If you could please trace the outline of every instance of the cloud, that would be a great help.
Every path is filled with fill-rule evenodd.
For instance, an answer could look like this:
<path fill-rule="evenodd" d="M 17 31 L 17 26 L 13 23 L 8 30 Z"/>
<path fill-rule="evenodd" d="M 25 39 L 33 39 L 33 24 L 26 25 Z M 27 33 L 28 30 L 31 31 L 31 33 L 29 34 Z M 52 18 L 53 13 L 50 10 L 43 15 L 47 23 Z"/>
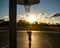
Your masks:
<path fill-rule="evenodd" d="M 60 13 L 55 13 L 55 14 L 50 17 L 59 17 L 60 15 Z"/>
<path fill-rule="evenodd" d="M 17 16 L 18 20 L 25 20 L 26 21 L 27 20 L 29 16 L 34 15 L 35 19 L 35 21 L 40 22 L 45 22 L 47 20 L 45 18 L 49 15 L 45 13 L 39 13 L 37 14 L 27 14 L 29 15 L 26 14 Z"/>
<path fill-rule="evenodd" d="M 6 21 L 9 21 L 9 16 L 5 16 L 2 18 Z"/>
<path fill-rule="evenodd" d="M 49 15 L 45 13 L 40 13 L 38 14 L 31 14 L 29 15 L 34 15 L 36 19 L 36 20 L 38 23 L 41 22 L 49 23 L 50 22 L 51 23 L 56 21 L 56 18 L 53 17 L 59 17 L 60 15 L 60 13 L 56 13 L 52 15 Z M 25 13 L 24 15 L 18 15 L 17 17 L 17 21 L 20 20 L 25 20 L 26 21 L 27 20 L 29 16 L 28 17 Z M 9 21 L 9 16 L 5 16 L 2 18 L 6 21 Z"/>
<path fill-rule="evenodd" d="M 60 15 L 60 13 L 56 13 L 48 17 L 45 18 L 47 19 L 53 19 L 55 17 L 59 17 Z"/>
<path fill-rule="evenodd" d="M 45 23 L 43 22 L 48 23 L 55 23 L 56 19 L 57 18 L 53 18 L 56 17 L 60 16 L 60 13 L 56 13 L 52 15 L 49 15 L 45 13 L 39 13 L 37 14 L 30 14 L 30 15 L 34 15 L 36 20 L 35 21 L 39 22 L 37 23 L 41 22 Z M 18 17 L 19 21 L 21 18 L 21 20 L 25 20 L 26 21 L 28 19 L 29 15 L 27 16 L 26 14 L 22 15 L 19 15 Z"/>

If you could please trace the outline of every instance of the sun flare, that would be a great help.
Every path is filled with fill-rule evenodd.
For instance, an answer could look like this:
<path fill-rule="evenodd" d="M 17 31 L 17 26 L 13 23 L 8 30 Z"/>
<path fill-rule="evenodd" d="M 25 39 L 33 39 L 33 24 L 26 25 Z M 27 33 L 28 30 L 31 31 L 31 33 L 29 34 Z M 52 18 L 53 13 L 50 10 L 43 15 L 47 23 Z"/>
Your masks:
<path fill-rule="evenodd" d="M 30 15 L 29 17 L 28 15 L 27 21 L 30 23 L 34 23 L 36 20 L 34 15 Z"/>

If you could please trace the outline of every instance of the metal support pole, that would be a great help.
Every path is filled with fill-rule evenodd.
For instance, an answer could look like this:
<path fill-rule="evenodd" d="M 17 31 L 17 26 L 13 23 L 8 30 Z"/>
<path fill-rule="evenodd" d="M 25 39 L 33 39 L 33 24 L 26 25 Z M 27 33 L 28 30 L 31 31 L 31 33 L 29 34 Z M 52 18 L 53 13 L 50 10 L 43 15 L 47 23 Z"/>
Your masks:
<path fill-rule="evenodd" d="M 16 0 L 9 0 L 9 21 L 10 25 L 9 32 L 9 48 L 17 48 L 17 46 L 16 42 L 17 44 L 16 39 Z"/>

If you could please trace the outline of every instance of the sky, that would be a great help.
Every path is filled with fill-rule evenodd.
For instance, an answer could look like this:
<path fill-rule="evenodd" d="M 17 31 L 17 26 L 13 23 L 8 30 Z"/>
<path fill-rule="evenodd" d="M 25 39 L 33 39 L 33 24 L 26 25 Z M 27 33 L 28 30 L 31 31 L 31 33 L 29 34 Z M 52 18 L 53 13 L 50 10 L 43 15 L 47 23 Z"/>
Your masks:
<path fill-rule="evenodd" d="M 51 16 L 51 15 L 56 13 L 60 13 L 60 0 L 40 0 L 40 3 L 35 5 L 32 5 L 31 8 L 30 12 L 33 14 L 39 14 L 44 13 L 49 15 L 47 16 Z M 7 19 L 8 17 L 6 16 L 9 16 L 9 0 L 0 0 L 0 19 L 4 18 Z M 21 15 L 25 14 L 24 6 L 22 5 L 18 5 L 17 3 L 17 17 Z M 57 22 L 59 22 L 60 21 L 60 17 L 56 17 L 55 20 Z"/>

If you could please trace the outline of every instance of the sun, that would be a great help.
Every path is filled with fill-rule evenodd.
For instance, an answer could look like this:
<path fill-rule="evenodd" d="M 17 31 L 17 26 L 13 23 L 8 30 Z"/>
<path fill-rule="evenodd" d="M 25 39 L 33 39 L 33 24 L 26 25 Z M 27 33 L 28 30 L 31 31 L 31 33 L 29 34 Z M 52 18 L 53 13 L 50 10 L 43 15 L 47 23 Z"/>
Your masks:
<path fill-rule="evenodd" d="M 33 23 L 37 20 L 36 19 L 34 15 L 29 15 L 31 16 L 28 16 L 27 20 L 29 23 Z"/>

